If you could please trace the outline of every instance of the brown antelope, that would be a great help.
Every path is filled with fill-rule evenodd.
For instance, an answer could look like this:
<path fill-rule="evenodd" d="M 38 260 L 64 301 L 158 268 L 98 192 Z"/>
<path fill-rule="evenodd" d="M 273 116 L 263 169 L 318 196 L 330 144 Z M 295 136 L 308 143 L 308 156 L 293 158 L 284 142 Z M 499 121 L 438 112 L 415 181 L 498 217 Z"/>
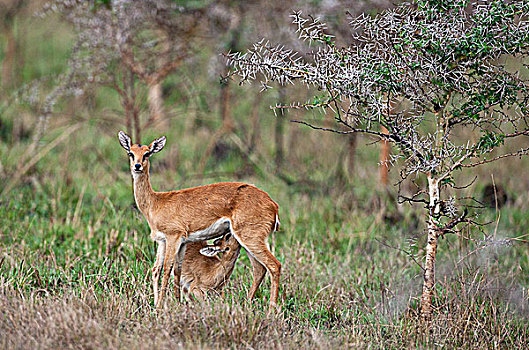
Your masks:
<path fill-rule="evenodd" d="M 213 242 L 213 245 L 209 245 L 205 242 L 194 242 L 187 245 L 182 268 L 181 285 L 185 293 L 192 295 L 200 300 L 204 299 L 208 291 L 218 291 L 226 284 L 232 273 L 236 262 L 240 254 L 241 246 L 238 241 L 229 233 Z M 218 257 L 218 253 L 222 253 L 222 258 Z"/>
<path fill-rule="evenodd" d="M 175 191 L 163 192 L 156 192 L 152 189 L 149 176 L 149 156 L 162 150 L 166 142 L 165 136 L 156 139 L 149 145 L 132 144 L 129 136 L 120 130 L 118 137 L 121 145 L 128 153 L 133 181 L 135 199 L 137 206 L 148 222 L 151 232 L 151 238 L 159 244 L 152 274 L 155 305 L 161 307 L 169 279 L 174 264 L 176 296 L 180 300 L 180 279 L 186 243 L 204 241 L 222 236 L 229 232 L 247 251 L 253 270 L 253 282 L 247 298 L 253 298 L 267 270 L 271 275 L 271 291 L 269 310 L 276 306 L 277 302 L 281 264 L 270 251 L 267 239 L 270 233 L 279 228 L 278 206 L 267 193 L 251 185 L 236 182 L 218 183 Z M 160 291 L 158 283 L 163 264 L 163 273 Z"/>

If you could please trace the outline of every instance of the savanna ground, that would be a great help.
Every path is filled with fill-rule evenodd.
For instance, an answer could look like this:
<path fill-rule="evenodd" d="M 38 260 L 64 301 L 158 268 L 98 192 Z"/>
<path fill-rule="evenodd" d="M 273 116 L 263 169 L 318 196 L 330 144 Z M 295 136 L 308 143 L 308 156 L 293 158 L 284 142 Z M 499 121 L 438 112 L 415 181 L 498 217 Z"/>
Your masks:
<path fill-rule="evenodd" d="M 371 139 L 359 138 L 353 173 L 347 173 L 346 158 L 347 140 L 340 136 L 323 134 L 285 123 L 287 149 L 285 163 L 280 170 L 274 164 L 274 114 L 267 108 L 278 98 L 273 92 L 263 95 L 259 147 L 252 162 L 228 137 L 208 161 L 205 174 L 197 174 L 197 166 L 207 141 L 219 125 L 215 103 L 218 93 L 217 77 L 208 78 L 206 54 L 169 79 L 166 101 L 171 125 L 147 130 L 143 143 L 163 134 L 169 139 L 166 148 L 152 158 L 152 182 L 155 190 L 179 189 L 212 182 L 237 180 L 252 183 L 268 192 L 280 206 L 281 230 L 271 237 L 272 249 L 283 265 L 278 313 L 267 315 L 269 284 L 266 280 L 253 303 L 245 299 L 251 280 L 250 263 L 243 252 L 230 282 L 221 294 L 203 303 L 177 303 L 171 292 L 164 310 L 154 309 L 150 271 L 156 253 L 146 221 L 132 205 L 131 183 L 127 159 L 115 136 L 123 126 L 116 97 L 106 90 L 96 91 L 89 104 L 83 99 L 62 102 L 34 156 L 38 161 L 0 200 L 0 348 L 336 348 L 351 347 L 400 348 L 404 347 L 523 348 L 529 346 L 528 247 L 524 235 L 529 233 L 529 161 L 513 159 L 459 175 L 470 182 L 477 175 L 477 179 L 465 192 L 478 195 L 492 179 L 506 189 L 510 200 L 500 209 L 485 209 L 480 219 L 493 222 L 482 231 L 469 231 L 445 236 L 441 242 L 437 266 L 436 316 L 430 329 L 424 328 L 417 314 L 422 281 L 420 268 L 408 254 L 413 252 L 421 263 L 425 237 L 421 207 L 395 206 L 395 189 L 381 190 L 378 178 L 378 147 Z M 52 21 L 28 19 L 17 24 L 24 28 L 26 61 L 20 74 L 22 82 L 57 74 L 63 69 L 71 46 L 69 32 Z M 29 142 L 36 116 L 29 109 L 18 106 L 9 91 L 4 90 L 0 130 L 0 190 L 10 183 Z M 233 87 L 232 110 L 242 141 L 252 128 L 247 116 L 251 113 L 255 90 Z M 396 182 L 399 173 L 391 171 L 391 182 Z"/>

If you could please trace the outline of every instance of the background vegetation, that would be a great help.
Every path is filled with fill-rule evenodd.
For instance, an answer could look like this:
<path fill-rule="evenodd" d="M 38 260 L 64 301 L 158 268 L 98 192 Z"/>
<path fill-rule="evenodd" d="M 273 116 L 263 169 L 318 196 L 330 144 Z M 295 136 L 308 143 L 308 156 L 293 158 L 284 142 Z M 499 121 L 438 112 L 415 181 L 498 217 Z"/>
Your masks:
<path fill-rule="evenodd" d="M 394 205 L 395 188 L 382 185 L 378 177 L 379 145 L 368 138 L 352 139 L 308 130 L 273 115 L 269 108 L 283 98 L 293 102 L 305 97 L 306 89 L 273 89 L 259 95 L 257 86 L 240 87 L 230 83 L 229 113 L 234 127 L 220 134 L 223 124 L 220 76 L 224 68 L 217 62 L 227 32 L 200 25 L 190 57 L 162 83 L 165 117 L 142 132 L 143 143 L 163 134 L 169 139 L 166 148 L 152 160 L 152 182 L 156 190 L 169 190 L 222 181 L 240 180 L 252 183 L 267 191 L 280 205 L 282 230 L 271 237 L 271 244 L 283 266 L 278 314 L 266 316 L 269 283 L 265 283 L 253 304 L 244 300 L 251 283 L 250 265 L 244 252 L 225 292 L 202 304 L 179 304 L 172 298 L 164 311 L 153 309 L 149 275 L 156 251 L 148 236 L 147 223 L 133 207 L 127 158 L 117 141 L 116 132 L 126 126 L 118 94 L 109 88 L 94 86 L 81 96 L 58 98 L 41 139 L 30 153 L 46 96 L 58 85 L 57 77 L 66 72 L 76 38 L 74 28 L 53 13 L 41 18 L 33 16 L 42 3 L 24 2 L 3 30 L 0 60 L 14 63 L 3 71 L 0 114 L 0 347 L 4 348 L 60 348 L 229 347 L 237 348 L 316 347 L 523 347 L 529 345 L 528 262 L 529 193 L 528 160 L 512 159 L 457 175 L 462 182 L 476 180 L 466 191 L 494 204 L 479 216 L 483 222 L 491 221 L 483 232 L 471 231 L 445 236 L 438 255 L 435 316 L 432 327 L 424 330 L 418 316 L 422 271 L 409 256 L 413 254 L 422 259 L 425 234 L 421 207 Z M 329 8 L 321 4 L 286 2 L 294 8 L 320 5 L 315 13 L 340 23 L 343 12 L 375 11 L 389 4 L 377 1 L 357 8 Z M 250 34 L 260 13 L 257 5 L 248 9 L 240 32 Z M 491 182 L 509 198 L 503 207 L 485 189 Z M 140 88 L 140 118 L 149 119 L 147 88 Z M 272 16 L 286 32 L 290 31 L 288 15 L 281 7 Z M 313 120 L 326 120 L 323 114 L 302 111 L 289 113 L 312 113 Z M 390 171 L 390 185 L 399 178 L 395 171 Z M 211 156 L 202 160 L 212 138 Z M 253 37 L 241 37 L 241 46 L 253 41 Z M 15 39 L 15 60 L 8 56 Z M 192 2 L 200 9 L 213 3 Z M 283 144 L 282 159 L 276 156 Z"/>

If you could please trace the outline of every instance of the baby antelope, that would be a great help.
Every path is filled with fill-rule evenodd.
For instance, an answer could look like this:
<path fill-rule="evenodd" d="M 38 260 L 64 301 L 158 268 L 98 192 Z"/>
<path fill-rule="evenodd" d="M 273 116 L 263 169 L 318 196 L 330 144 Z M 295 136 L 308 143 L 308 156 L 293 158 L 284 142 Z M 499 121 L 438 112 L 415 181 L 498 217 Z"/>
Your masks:
<path fill-rule="evenodd" d="M 182 265 L 181 285 L 185 294 L 190 295 L 199 300 L 203 300 L 209 291 L 217 292 L 222 289 L 229 279 L 234 269 L 237 260 L 240 254 L 241 245 L 237 241 L 229 232 L 228 234 L 214 241 L 212 245 L 208 245 L 204 242 L 189 243 L 186 249 L 183 266 Z"/>

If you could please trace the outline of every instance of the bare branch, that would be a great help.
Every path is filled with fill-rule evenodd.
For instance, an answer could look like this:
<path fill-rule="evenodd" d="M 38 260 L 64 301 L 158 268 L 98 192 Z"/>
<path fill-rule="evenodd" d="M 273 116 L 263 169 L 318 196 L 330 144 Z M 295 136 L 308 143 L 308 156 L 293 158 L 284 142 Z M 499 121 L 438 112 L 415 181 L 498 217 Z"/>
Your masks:
<path fill-rule="evenodd" d="M 511 157 L 519 156 L 520 157 L 524 155 L 528 155 L 529 153 L 529 148 L 525 148 L 525 149 L 518 150 L 520 151 L 505 154 L 489 159 L 485 159 L 481 161 L 475 163 L 467 164 L 461 164 L 460 166 L 465 168 L 476 167 L 476 166 L 496 161 L 504 158 Z"/>

